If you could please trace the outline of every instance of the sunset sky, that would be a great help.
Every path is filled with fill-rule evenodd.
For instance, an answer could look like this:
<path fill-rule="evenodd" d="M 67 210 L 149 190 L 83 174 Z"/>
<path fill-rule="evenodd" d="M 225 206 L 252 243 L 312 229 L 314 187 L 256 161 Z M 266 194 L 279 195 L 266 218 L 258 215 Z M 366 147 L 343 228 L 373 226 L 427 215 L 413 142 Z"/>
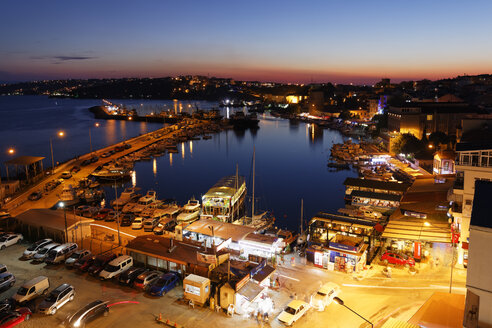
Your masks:
<path fill-rule="evenodd" d="M 39 79 L 126 77 L 160 77 L 172 75 L 195 74 L 235 78 L 239 80 L 253 80 L 291 82 L 325 82 L 371 84 L 386 76 L 395 81 L 406 80 L 446 78 L 464 74 L 492 73 L 492 19 L 492 1 L 400 1 L 396 0 L 380 1 L 254 1 L 169 1 L 101 0 L 71 1 L 7 0 L 2 3 L 2 18 L 0 22 L 0 81 L 21 81 Z"/>

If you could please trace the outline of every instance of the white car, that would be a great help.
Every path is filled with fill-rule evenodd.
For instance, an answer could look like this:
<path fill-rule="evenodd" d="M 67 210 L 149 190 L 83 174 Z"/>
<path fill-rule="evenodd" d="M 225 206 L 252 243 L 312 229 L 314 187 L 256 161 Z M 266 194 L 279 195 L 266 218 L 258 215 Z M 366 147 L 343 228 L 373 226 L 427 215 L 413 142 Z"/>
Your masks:
<path fill-rule="evenodd" d="M 334 297 L 338 296 L 340 292 L 340 287 L 336 284 L 332 282 L 328 282 L 323 285 L 311 298 L 311 306 L 315 308 L 319 311 L 324 311 L 325 307 L 332 303 Z"/>
<path fill-rule="evenodd" d="M 51 239 L 47 238 L 49 239 L 44 239 L 40 240 L 35 243 L 31 245 L 23 252 L 22 259 L 31 259 L 37 252 L 39 250 L 44 246 L 52 242 L 52 239 Z"/>
<path fill-rule="evenodd" d="M 6 234 L 1 237 L 0 238 L 0 249 L 2 250 L 9 246 L 13 245 L 23 240 L 23 238 L 22 234 L 14 233 L 8 233 L 10 234 Z"/>
<path fill-rule="evenodd" d="M 132 229 L 142 229 L 144 222 L 143 224 L 144 219 L 141 217 L 136 217 L 133 222 L 132 225 Z"/>
<path fill-rule="evenodd" d="M 279 315 L 277 318 L 280 322 L 288 326 L 290 326 L 299 319 L 307 312 L 310 307 L 309 303 L 299 300 L 292 300 L 287 306 Z"/>

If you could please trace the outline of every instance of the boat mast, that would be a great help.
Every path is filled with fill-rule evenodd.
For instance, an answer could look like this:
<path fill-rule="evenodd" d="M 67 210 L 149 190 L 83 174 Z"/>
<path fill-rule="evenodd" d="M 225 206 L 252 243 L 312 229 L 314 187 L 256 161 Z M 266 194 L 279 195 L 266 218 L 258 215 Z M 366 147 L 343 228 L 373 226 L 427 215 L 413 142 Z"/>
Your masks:
<path fill-rule="evenodd" d="M 232 223 L 235 219 L 235 211 L 236 205 L 234 201 L 234 199 L 236 196 L 238 188 L 238 164 L 236 164 L 236 170 L 235 187 L 235 192 L 232 201 L 234 202 L 232 211 L 233 209 L 232 216 L 233 216 L 231 221 Z"/>
<path fill-rule="evenodd" d="M 303 200 L 301 197 L 301 226 L 300 224 L 301 236 L 303 233 Z"/>
<path fill-rule="evenodd" d="M 251 218 L 252 220 L 254 219 L 255 207 L 255 147 L 254 145 L 253 154 L 253 172 L 252 195 L 252 214 Z"/>

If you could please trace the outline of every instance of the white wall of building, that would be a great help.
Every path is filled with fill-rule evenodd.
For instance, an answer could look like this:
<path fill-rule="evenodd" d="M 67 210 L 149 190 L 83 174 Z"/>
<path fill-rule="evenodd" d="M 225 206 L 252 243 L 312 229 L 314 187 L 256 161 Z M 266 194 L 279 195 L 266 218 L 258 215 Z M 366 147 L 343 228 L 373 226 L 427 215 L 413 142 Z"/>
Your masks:
<path fill-rule="evenodd" d="M 480 227 L 472 226 L 470 230 L 469 263 L 468 262 L 467 282 L 466 284 L 468 289 L 480 297 L 479 304 L 479 327 L 492 327 L 492 263 L 490 253 L 490 245 L 492 245 L 492 229 Z"/>

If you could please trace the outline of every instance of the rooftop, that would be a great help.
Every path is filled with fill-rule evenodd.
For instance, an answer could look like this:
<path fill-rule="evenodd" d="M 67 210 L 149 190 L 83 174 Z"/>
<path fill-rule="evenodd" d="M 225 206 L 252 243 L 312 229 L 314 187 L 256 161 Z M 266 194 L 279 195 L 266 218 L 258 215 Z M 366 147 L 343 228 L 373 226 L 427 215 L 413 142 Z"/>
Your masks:
<path fill-rule="evenodd" d="M 198 233 L 203 235 L 212 236 L 226 240 L 230 237 L 234 241 L 238 241 L 244 239 L 247 235 L 256 231 L 255 228 L 250 227 L 246 226 L 233 224 L 231 223 L 221 222 L 209 219 L 200 219 L 188 225 L 185 229 L 187 231 Z M 212 231 L 212 226 L 213 228 L 213 234 Z"/>
<path fill-rule="evenodd" d="M 65 230 L 65 226 L 64 211 L 61 209 L 56 210 L 46 209 L 30 209 L 16 216 L 16 219 L 24 224 L 32 226 L 51 228 L 52 229 L 63 231 Z M 68 228 L 70 229 L 74 226 L 80 223 L 89 223 L 94 221 L 93 219 L 89 219 L 84 217 L 74 216 L 72 212 L 68 211 L 66 212 L 67 224 Z"/>
<path fill-rule="evenodd" d="M 222 178 L 210 189 L 207 192 L 203 197 L 232 197 L 241 186 L 241 185 L 245 184 L 245 178 L 242 176 L 227 176 Z"/>
<path fill-rule="evenodd" d="M 349 177 L 345 179 L 344 184 L 346 186 L 352 186 L 370 188 L 385 190 L 394 191 L 404 192 L 408 189 L 410 185 L 405 183 L 389 182 L 374 180 L 358 178 L 353 178 Z"/>

